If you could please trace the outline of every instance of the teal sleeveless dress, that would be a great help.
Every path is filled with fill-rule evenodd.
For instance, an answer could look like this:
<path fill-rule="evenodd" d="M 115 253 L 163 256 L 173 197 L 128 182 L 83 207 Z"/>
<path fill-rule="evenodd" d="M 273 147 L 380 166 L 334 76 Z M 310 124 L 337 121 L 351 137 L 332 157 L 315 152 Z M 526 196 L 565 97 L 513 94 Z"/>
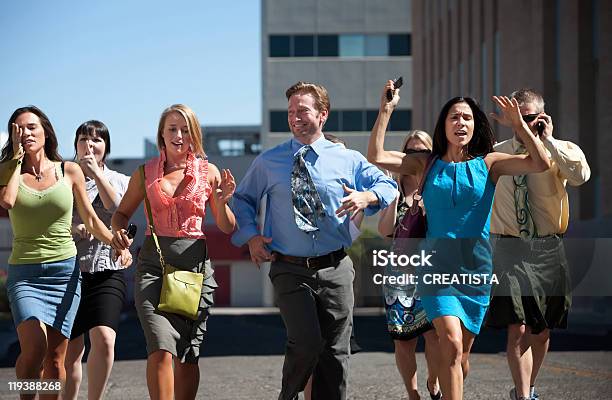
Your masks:
<path fill-rule="evenodd" d="M 425 252 L 432 255 L 429 261 L 431 265 L 425 265 L 418 268 L 420 280 L 417 290 L 420 296 L 429 321 L 441 316 L 457 316 L 469 332 L 478 334 L 488 306 L 491 288 L 492 260 L 489 238 L 490 217 L 495 187 L 483 158 L 479 157 L 468 161 L 457 163 L 449 163 L 439 159 L 432 166 L 428 174 L 423 193 L 428 222 L 427 234 L 421 245 Z"/>

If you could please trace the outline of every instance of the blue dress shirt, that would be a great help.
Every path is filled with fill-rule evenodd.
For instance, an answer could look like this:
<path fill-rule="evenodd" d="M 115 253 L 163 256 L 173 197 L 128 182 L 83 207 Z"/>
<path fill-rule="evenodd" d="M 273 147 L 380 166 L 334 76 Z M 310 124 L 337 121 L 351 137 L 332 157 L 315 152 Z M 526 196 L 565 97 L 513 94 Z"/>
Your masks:
<path fill-rule="evenodd" d="M 317 219 L 318 231 L 308 233 L 299 229 L 295 222 L 290 185 L 291 173 L 295 154 L 304 145 L 294 138 L 263 153 L 255 159 L 235 192 L 231 208 L 237 217 L 238 229 L 232 236 L 232 243 L 237 246 L 241 246 L 254 236 L 260 234 L 257 225 L 257 217 L 262 197 L 267 194 L 266 211 L 263 235 L 272 238 L 269 249 L 283 254 L 304 257 L 324 255 L 343 247 L 348 248 L 352 243 L 349 227 L 349 216 L 338 218 L 335 213 L 341 205 L 341 199 L 348 195 L 343 189 L 343 184 L 358 191 L 371 191 L 378 197 L 378 205 L 366 207 L 365 214 L 370 215 L 388 206 L 396 197 L 397 187 L 395 181 L 384 174 L 376 167 L 368 162 L 361 153 L 331 142 L 322 136 L 311 145 L 312 149 L 305 154 L 305 162 L 325 209 L 326 217 Z"/>

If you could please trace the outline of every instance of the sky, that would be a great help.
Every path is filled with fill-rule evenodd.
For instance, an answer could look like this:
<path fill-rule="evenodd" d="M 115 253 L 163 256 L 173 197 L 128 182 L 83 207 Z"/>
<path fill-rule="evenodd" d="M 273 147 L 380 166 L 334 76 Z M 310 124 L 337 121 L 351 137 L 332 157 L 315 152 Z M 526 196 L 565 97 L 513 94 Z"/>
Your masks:
<path fill-rule="evenodd" d="M 51 120 L 59 140 L 61 156 L 70 160 L 74 155 L 73 144 L 76 129 L 81 123 L 91 119 L 98 119 L 108 126 L 111 137 L 111 158 L 141 158 L 144 154 L 144 138 L 155 138 L 160 113 L 171 104 L 184 102 L 194 110 L 202 125 L 255 125 L 261 123 L 261 24 L 259 0 L 201 1 L 106 1 L 22 0 L 24 1 L 0 1 L 0 144 L 6 135 L 8 119 L 16 108 L 32 103 L 42 109 Z"/>

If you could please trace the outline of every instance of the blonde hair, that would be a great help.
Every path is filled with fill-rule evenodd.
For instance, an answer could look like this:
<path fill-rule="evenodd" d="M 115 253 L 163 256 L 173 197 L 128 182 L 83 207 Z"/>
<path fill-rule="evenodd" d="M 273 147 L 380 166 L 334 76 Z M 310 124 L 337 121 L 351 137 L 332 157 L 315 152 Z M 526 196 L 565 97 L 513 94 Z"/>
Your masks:
<path fill-rule="evenodd" d="M 413 139 L 417 139 L 421 141 L 426 147 L 430 151 L 432 151 L 433 143 L 432 139 L 428 133 L 424 131 L 420 130 L 410 130 L 404 140 L 400 151 L 406 152 L 408 143 Z M 402 174 L 396 173 L 391 174 L 398 184 L 401 189 L 402 187 L 400 182 Z"/>
<path fill-rule="evenodd" d="M 192 142 L 193 149 L 192 150 L 195 155 L 203 157 L 205 156 L 202 139 L 202 132 L 200 124 L 193 110 L 189 107 L 183 104 L 174 104 L 164 110 L 161 115 L 158 127 L 157 140 L 157 146 L 160 153 L 164 148 L 163 132 L 166 118 L 171 112 L 178 112 L 184 118 L 187 123 L 190 138 Z"/>
<path fill-rule="evenodd" d="M 427 148 L 427 149 L 431 151 L 433 147 L 433 143 L 432 139 L 428 133 L 424 131 L 420 130 L 411 130 L 407 135 L 404 140 L 401 149 L 402 152 L 405 152 L 408 144 L 411 140 L 415 138 L 421 141 Z"/>
<path fill-rule="evenodd" d="M 320 112 L 324 110 L 330 111 L 330 103 L 328 93 L 324 86 L 313 83 L 300 81 L 290 87 L 286 92 L 286 97 L 288 101 L 291 96 L 297 93 L 302 94 L 310 94 L 314 98 L 315 102 L 315 108 Z"/>

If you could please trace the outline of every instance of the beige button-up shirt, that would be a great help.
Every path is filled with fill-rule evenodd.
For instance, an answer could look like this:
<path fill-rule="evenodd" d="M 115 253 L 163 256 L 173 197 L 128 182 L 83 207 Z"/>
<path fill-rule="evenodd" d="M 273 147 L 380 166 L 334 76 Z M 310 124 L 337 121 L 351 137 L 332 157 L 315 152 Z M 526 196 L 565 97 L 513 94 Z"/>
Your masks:
<path fill-rule="evenodd" d="M 551 166 L 549 170 L 540 173 L 528 174 L 527 181 L 529 204 L 535 225 L 539 236 L 564 233 L 567 229 L 569 217 L 568 195 L 566 189 L 566 184 L 578 186 L 586 182 L 590 177 L 590 168 L 581 149 L 573 143 L 552 138 L 546 138 L 543 142 L 551 161 Z M 519 236 L 514 197 L 514 184 L 512 176 L 501 176 L 497 182 L 491 220 L 490 233 Z M 519 142 L 514 138 L 499 143 L 494 146 L 495 151 L 511 154 L 518 154 Z"/>

